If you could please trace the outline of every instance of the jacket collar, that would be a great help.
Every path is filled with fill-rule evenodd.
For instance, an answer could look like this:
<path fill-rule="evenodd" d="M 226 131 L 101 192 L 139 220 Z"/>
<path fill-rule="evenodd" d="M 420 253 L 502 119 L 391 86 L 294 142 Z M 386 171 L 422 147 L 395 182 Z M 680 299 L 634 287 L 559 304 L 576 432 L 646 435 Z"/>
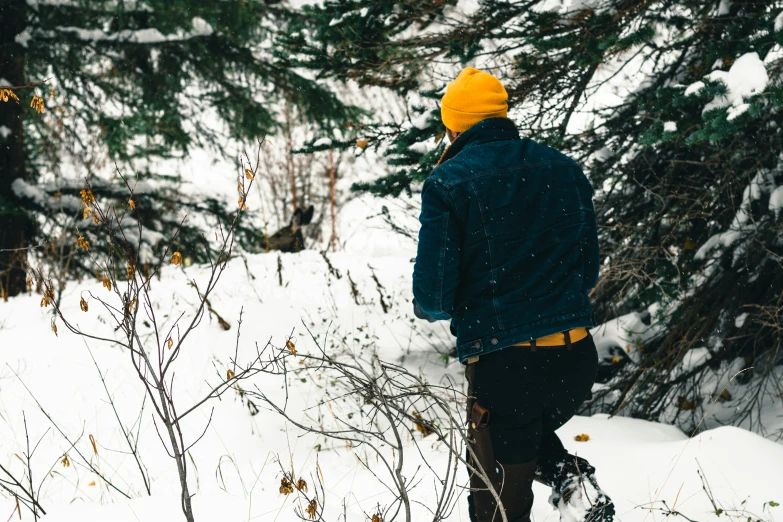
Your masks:
<path fill-rule="evenodd" d="M 458 137 L 444 152 L 437 165 L 442 164 L 455 156 L 461 151 L 477 145 L 498 141 L 519 140 L 520 138 L 519 132 L 512 120 L 505 118 L 490 118 L 477 123 L 461 134 Z"/>

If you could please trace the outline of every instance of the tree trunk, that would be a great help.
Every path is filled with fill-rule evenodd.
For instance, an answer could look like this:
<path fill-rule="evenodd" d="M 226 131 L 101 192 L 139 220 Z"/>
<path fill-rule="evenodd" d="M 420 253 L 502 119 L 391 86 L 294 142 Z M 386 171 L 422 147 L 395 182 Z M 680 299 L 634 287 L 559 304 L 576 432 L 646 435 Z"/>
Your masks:
<path fill-rule="evenodd" d="M 332 252 L 334 252 L 336 247 L 336 230 L 335 207 L 335 174 L 333 156 L 333 150 L 329 149 L 330 181 L 329 187 L 330 191 L 330 205 L 331 227 L 331 231 L 330 244 Z"/>
<path fill-rule="evenodd" d="M 289 178 L 292 201 L 292 213 L 295 213 L 298 207 L 298 203 L 296 177 L 295 167 L 294 165 L 293 156 L 290 151 L 294 149 L 292 134 L 293 121 L 291 111 L 291 102 L 287 102 L 285 116 L 286 120 L 285 125 L 285 132 L 287 152 L 286 159 L 286 164 Z"/>
<path fill-rule="evenodd" d="M 26 251 L 17 249 L 24 248 L 34 233 L 34 222 L 21 206 L 12 189 L 13 180 L 25 177 L 25 160 L 22 119 L 30 93 L 23 90 L 17 92 L 21 103 L 10 100 L 6 102 L 0 101 L 0 295 L 4 300 L 23 292 L 26 286 Z M 26 28 L 26 0 L 0 0 L 0 75 L 1 83 L 16 86 L 25 84 L 24 77 L 25 48 L 14 40 L 16 36 Z"/>

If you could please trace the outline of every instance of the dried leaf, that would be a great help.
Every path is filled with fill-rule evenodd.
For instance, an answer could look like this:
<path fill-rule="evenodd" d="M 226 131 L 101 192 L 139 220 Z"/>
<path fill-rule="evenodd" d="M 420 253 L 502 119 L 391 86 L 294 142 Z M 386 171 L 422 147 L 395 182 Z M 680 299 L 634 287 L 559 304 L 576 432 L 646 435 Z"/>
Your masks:
<path fill-rule="evenodd" d="M 433 430 L 428 426 L 426 421 L 422 417 L 419 413 L 413 411 L 412 415 L 414 419 L 415 429 L 422 433 L 423 437 L 427 437 L 429 435 L 433 433 Z"/>
<path fill-rule="evenodd" d="M 33 284 L 33 280 L 32 277 L 28 277 L 26 281 L 26 282 L 28 289 L 32 289 Z"/>
<path fill-rule="evenodd" d="M 304 479 L 300 478 L 297 482 L 296 485 L 296 489 L 300 491 L 307 492 L 308 490 L 308 485 Z"/>
<path fill-rule="evenodd" d="M 587 434 L 582 434 L 576 435 L 574 438 L 575 441 L 582 442 L 586 442 L 590 440 L 590 436 Z"/>
<path fill-rule="evenodd" d="M 63 456 L 63 457 L 61 460 L 63 467 L 70 467 L 71 464 L 69 458 L 67 454 Z"/>
<path fill-rule="evenodd" d="M 166 342 L 169 350 L 173 347 L 173 341 L 171 337 L 169 337 Z"/>
<path fill-rule="evenodd" d="M 52 321 L 51 328 L 52 330 L 58 338 L 58 332 L 57 327 L 55 321 Z"/>
<path fill-rule="evenodd" d="M 86 251 L 89 250 L 90 243 L 83 236 L 79 236 L 76 242 L 78 247 Z"/>
<path fill-rule="evenodd" d="M 88 304 L 86 300 L 82 297 L 80 300 L 80 307 L 83 312 L 88 312 Z"/>
<path fill-rule="evenodd" d="M 135 203 L 133 199 L 129 199 L 128 203 L 131 210 L 134 210 L 136 207 Z"/>
<path fill-rule="evenodd" d="M 696 409 L 698 401 L 694 400 L 688 400 L 687 398 L 680 396 L 677 401 L 678 408 L 684 411 L 691 411 Z"/>
<path fill-rule="evenodd" d="M 180 252 L 179 251 L 175 251 L 172 255 L 171 260 L 171 264 L 176 265 L 180 265 L 182 262 L 182 256 Z"/>
<path fill-rule="evenodd" d="M 622 361 L 622 357 L 618 356 L 616 356 L 611 359 L 611 363 L 616 364 Z"/>
<path fill-rule="evenodd" d="M 87 219 L 92 212 L 90 208 L 89 207 L 85 207 L 83 213 L 83 219 Z"/>
<path fill-rule="evenodd" d="M 54 302 L 55 299 L 53 289 L 49 284 L 45 285 L 43 296 L 40 305 L 41 307 L 45 307 Z"/>
<path fill-rule="evenodd" d="M 363 150 L 366 149 L 369 144 L 369 140 L 361 138 L 357 140 L 355 146 Z"/>
<path fill-rule="evenodd" d="M 135 271 L 136 269 L 136 265 L 128 263 L 126 271 L 127 273 L 127 279 L 129 280 L 134 278 Z"/>
<path fill-rule="evenodd" d="M 254 179 L 254 175 L 251 169 L 247 168 L 245 168 L 244 172 L 246 177 L 248 180 L 252 180 Z"/>
<path fill-rule="evenodd" d="M 235 374 L 233 370 L 232 369 L 228 369 L 227 371 L 227 375 L 226 380 L 230 380 L 235 377 Z"/>
<path fill-rule="evenodd" d="M 7 103 L 10 99 L 16 101 L 16 103 L 19 103 L 19 97 L 15 94 L 13 90 L 6 88 L 2 88 L 0 91 L 0 100 Z"/>
<path fill-rule="evenodd" d="M 91 433 L 89 436 L 89 439 L 93 448 L 94 453 L 97 457 L 98 454 L 97 445 L 94 437 Z"/>
<path fill-rule="evenodd" d="M 45 109 L 45 106 L 43 98 L 37 95 L 34 95 L 30 103 L 30 107 L 34 108 L 38 113 L 43 113 Z"/>
<path fill-rule="evenodd" d="M 106 288 L 110 291 L 112 290 L 112 285 L 111 281 L 108 276 L 109 275 L 104 275 L 102 281 L 102 286 Z"/>
<path fill-rule="evenodd" d="M 316 518 L 317 514 L 317 503 L 316 499 L 312 499 L 305 510 L 310 519 L 314 520 Z"/>
<path fill-rule="evenodd" d="M 288 339 L 286 343 L 286 348 L 295 356 L 297 355 L 297 351 L 295 347 L 295 345 L 291 339 Z"/>
<path fill-rule="evenodd" d="M 90 189 L 82 189 L 80 193 L 82 200 L 86 207 L 91 207 L 95 202 L 95 198 L 93 194 Z"/>
<path fill-rule="evenodd" d="M 92 487 L 96 486 L 96 482 L 95 481 L 91 481 L 88 485 L 88 486 Z"/>
<path fill-rule="evenodd" d="M 371 522 L 384 522 L 380 514 L 378 513 L 374 514 L 373 515 L 371 519 Z"/>
<path fill-rule="evenodd" d="M 285 476 L 281 481 L 280 487 L 279 490 L 280 494 L 288 495 L 294 492 L 294 489 L 292 484 Z"/>

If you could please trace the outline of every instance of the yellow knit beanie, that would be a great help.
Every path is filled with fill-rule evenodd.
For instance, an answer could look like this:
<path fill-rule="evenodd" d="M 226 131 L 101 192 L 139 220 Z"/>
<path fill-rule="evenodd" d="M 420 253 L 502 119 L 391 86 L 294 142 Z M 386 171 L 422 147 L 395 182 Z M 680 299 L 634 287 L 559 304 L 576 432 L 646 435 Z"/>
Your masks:
<path fill-rule="evenodd" d="M 489 73 L 468 66 L 460 72 L 456 79 L 448 84 L 446 91 L 441 101 L 441 114 L 442 120 L 446 127 L 455 132 L 463 132 L 475 124 L 485 119 L 507 116 L 508 107 L 506 90 L 498 79 Z"/>

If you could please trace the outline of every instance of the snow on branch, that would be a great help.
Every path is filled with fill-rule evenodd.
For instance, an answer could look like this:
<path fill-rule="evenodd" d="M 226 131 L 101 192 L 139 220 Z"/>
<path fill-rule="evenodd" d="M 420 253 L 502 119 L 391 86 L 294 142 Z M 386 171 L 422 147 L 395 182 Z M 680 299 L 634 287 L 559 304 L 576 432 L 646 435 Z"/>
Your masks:
<path fill-rule="evenodd" d="M 155 44 L 169 42 L 185 41 L 194 38 L 212 35 L 214 31 L 210 24 L 200 17 L 194 17 L 192 21 L 192 30 L 186 33 L 181 32 L 165 35 L 161 31 L 156 28 L 150 28 L 135 30 L 125 30 L 114 33 L 107 33 L 99 29 L 86 29 L 75 27 L 57 27 L 57 31 L 72 33 L 82 40 L 89 41 L 95 41 L 124 42 L 144 44 Z"/>

